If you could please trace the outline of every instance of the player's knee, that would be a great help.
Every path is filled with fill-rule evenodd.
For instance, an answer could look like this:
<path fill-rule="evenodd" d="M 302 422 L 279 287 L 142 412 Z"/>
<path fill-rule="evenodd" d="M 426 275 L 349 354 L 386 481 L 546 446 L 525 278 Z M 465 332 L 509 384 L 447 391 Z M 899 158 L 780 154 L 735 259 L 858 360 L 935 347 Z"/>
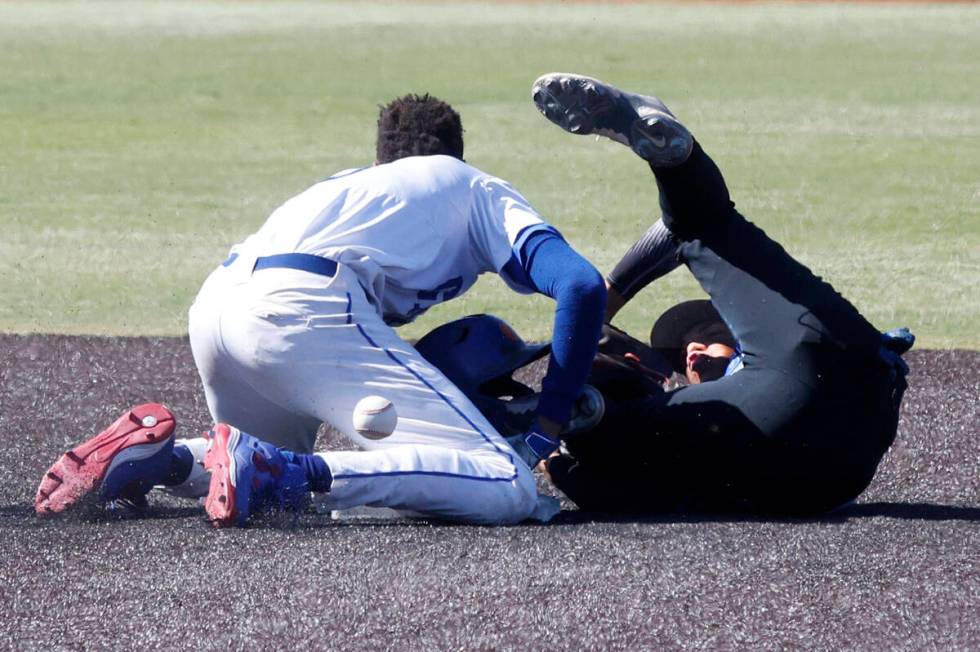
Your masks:
<path fill-rule="evenodd" d="M 482 457 L 488 468 L 492 468 L 493 481 L 481 483 L 478 499 L 472 506 L 477 507 L 466 520 L 477 524 L 496 525 L 506 525 L 515 524 L 527 519 L 533 514 L 537 506 L 537 486 L 532 472 L 519 460 L 496 451 L 492 455 Z"/>

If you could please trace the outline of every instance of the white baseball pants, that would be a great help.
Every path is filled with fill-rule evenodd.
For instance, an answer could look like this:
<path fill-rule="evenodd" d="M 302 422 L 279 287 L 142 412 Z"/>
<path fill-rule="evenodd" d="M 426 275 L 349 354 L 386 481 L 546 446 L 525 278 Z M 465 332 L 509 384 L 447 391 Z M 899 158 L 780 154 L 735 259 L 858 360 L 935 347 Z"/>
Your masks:
<path fill-rule="evenodd" d="M 190 309 L 189 329 L 193 354 L 203 382 L 210 411 L 216 422 L 225 422 L 280 447 L 304 453 L 312 450 L 320 421 L 330 424 L 363 450 L 320 453 L 333 474 L 333 484 L 321 505 L 334 510 L 363 505 L 385 507 L 473 523 L 516 523 L 531 516 L 539 503 L 533 474 L 464 394 L 383 322 L 350 269 L 341 265 L 333 277 L 289 269 L 264 269 L 251 272 L 253 261 L 244 259 L 213 272 Z M 399 416 L 395 433 L 381 440 L 365 439 L 354 430 L 352 416 L 356 402 L 369 395 L 381 395 L 393 403 Z"/>

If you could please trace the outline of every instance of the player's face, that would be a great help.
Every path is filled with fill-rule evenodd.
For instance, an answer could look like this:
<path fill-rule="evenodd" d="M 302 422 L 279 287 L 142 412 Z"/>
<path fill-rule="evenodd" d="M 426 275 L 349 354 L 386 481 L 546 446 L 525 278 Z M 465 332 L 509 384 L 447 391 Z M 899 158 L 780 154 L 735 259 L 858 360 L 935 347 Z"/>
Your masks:
<path fill-rule="evenodd" d="M 691 384 L 697 384 L 717 379 L 723 376 L 728 364 L 735 353 L 734 349 L 724 344 L 718 343 L 708 343 L 692 342 L 687 345 L 686 352 L 686 365 L 685 374 Z"/>

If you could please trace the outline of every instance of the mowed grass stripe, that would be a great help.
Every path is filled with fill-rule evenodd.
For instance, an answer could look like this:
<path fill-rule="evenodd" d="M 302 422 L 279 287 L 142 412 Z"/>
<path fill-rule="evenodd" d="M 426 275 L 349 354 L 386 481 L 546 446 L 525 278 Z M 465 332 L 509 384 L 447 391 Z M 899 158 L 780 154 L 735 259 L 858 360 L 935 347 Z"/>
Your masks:
<path fill-rule="evenodd" d="M 186 309 L 201 282 L 231 244 L 253 231 L 279 202 L 338 169 L 371 163 L 377 105 L 405 91 L 430 91 L 454 103 L 464 116 L 468 161 L 512 181 L 571 242 L 606 272 L 656 215 L 655 189 L 643 164 L 615 144 L 568 136 L 539 117 L 528 100 L 529 83 L 542 71 L 583 71 L 632 89 L 658 93 L 689 124 L 725 172 L 734 198 L 743 212 L 849 297 L 881 328 L 908 323 L 926 346 L 978 348 L 980 253 L 980 90 L 967 80 L 980 78 L 980 8 L 974 6 L 724 5 L 473 5 L 462 3 L 11 3 L 0 10 L 0 135 L 5 153 L 0 165 L 0 331 L 175 335 L 185 331 Z M 458 315 L 489 310 L 507 318 L 528 338 L 548 337 L 551 303 L 543 298 L 526 300 L 489 278 L 464 298 L 436 309 L 403 331 L 409 338 Z M 661 309 L 700 292 L 682 269 L 642 294 L 624 313 L 620 323 L 641 336 Z"/>

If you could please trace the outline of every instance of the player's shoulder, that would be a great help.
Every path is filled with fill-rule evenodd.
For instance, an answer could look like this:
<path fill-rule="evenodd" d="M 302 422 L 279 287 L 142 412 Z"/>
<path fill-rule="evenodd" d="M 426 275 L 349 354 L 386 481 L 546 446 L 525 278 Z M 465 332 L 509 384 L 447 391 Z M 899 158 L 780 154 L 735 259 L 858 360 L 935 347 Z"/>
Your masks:
<path fill-rule="evenodd" d="M 412 173 L 422 171 L 431 174 L 443 174 L 464 177 L 479 177 L 488 175 L 475 167 L 458 158 L 446 155 L 427 155 L 406 157 L 378 167 L 387 168 L 393 171 Z"/>
<path fill-rule="evenodd" d="M 444 155 L 428 155 L 424 156 L 407 157 L 387 164 L 377 166 L 377 181 L 388 186 L 399 195 L 416 196 L 434 193 L 444 195 L 457 196 L 460 202 L 464 196 L 474 200 L 481 193 L 476 190 L 483 188 L 488 184 L 503 183 L 498 179 L 459 159 Z"/>
<path fill-rule="evenodd" d="M 326 187 L 323 191 L 346 192 L 354 191 L 374 195 L 382 195 L 416 201 L 430 197 L 445 201 L 450 198 L 456 204 L 471 201 L 482 201 L 501 192 L 513 192 L 512 188 L 504 181 L 452 156 L 442 155 L 409 156 L 387 163 L 359 169 L 343 171 L 318 184 Z"/>

